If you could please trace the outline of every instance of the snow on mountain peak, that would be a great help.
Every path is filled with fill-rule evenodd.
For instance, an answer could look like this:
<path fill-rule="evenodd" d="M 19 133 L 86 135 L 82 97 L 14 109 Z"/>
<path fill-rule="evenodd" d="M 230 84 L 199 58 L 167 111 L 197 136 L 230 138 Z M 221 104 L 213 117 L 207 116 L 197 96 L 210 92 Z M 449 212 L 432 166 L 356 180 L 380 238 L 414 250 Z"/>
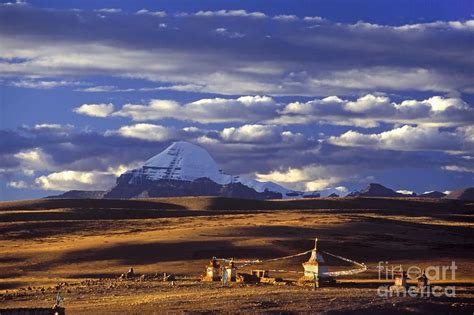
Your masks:
<path fill-rule="evenodd" d="M 208 152 L 200 146 L 184 141 L 173 142 L 173 143 L 164 150 L 151 158 L 145 162 L 142 168 L 132 171 L 133 177 L 129 180 L 132 182 L 143 177 L 149 180 L 158 180 L 165 179 L 172 180 L 193 181 L 199 178 L 207 178 L 221 185 L 233 183 L 240 183 L 246 186 L 254 189 L 258 192 L 263 192 L 266 190 L 281 193 L 284 198 L 288 196 L 289 191 L 294 198 L 296 192 L 291 191 L 281 186 L 271 182 L 262 182 L 243 176 L 234 176 L 226 174 L 222 171 Z"/>
<path fill-rule="evenodd" d="M 164 179 L 168 179 L 192 181 L 198 178 L 206 177 L 220 184 L 229 183 L 232 177 L 223 173 L 219 168 L 217 164 L 206 150 L 194 144 L 188 142 L 180 141 L 173 143 L 160 153 L 147 160 L 144 164 L 143 169 L 149 179 L 153 180 Z"/>

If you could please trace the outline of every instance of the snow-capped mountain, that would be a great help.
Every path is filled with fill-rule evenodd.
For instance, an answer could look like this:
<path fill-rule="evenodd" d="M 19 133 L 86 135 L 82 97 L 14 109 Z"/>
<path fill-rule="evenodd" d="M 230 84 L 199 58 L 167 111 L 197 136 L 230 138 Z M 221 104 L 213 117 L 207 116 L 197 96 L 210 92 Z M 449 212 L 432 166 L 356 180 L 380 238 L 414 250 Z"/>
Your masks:
<path fill-rule="evenodd" d="M 130 171 L 134 174 L 131 180 L 141 177 L 145 177 L 150 180 L 158 180 L 163 179 L 174 180 L 193 181 L 199 178 L 208 178 L 219 184 L 226 184 L 232 181 L 232 176 L 225 174 L 219 168 L 217 164 L 206 150 L 196 145 L 183 141 L 173 143 L 162 152 L 154 156 L 145 162 L 142 168 Z"/>
<path fill-rule="evenodd" d="M 222 195 L 238 197 L 245 197 L 262 199 L 271 198 L 293 198 L 302 197 L 303 193 L 289 190 L 272 182 L 262 182 L 243 176 L 235 176 L 224 173 L 206 150 L 189 142 L 180 141 L 173 143 L 160 153 L 147 160 L 141 168 L 128 171 L 120 176 L 117 181 L 117 185 L 104 197 L 109 198 L 152 197 L 177 195 L 178 196 L 189 195 Z"/>

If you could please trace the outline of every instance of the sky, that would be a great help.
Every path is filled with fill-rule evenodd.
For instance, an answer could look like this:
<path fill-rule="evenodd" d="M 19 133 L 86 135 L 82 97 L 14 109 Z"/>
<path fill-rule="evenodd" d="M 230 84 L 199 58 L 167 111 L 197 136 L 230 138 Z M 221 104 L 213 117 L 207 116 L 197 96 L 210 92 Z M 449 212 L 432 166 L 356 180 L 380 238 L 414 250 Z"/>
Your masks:
<path fill-rule="evenodd" d="M 0 200 L 28 199 L 54 195 L 67 190 L 105 190 L 111 188 L 121 173 L 137 167 L 174 141 L 185 140 L 206 148 L 225 172 L 278 183 L 290 189 L 347 193 L 375 181 L 398 191 L 421 193 L 434 190 L 449 191 L 474 185 L 474 2 L 457 0 L 416 0 L 382 1 L 375 0 L 269 1 L 160 1 L 8 1 L 0 0 Z"/>

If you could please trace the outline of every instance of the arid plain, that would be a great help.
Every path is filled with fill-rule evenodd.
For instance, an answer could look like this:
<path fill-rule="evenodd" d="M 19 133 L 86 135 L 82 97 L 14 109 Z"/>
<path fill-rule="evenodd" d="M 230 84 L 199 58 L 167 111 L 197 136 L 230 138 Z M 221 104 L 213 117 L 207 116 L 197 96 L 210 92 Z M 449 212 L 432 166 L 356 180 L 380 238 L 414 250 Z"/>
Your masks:
<path fill-rule="evenodd" d="M 269 201 L 257 201 L 204 197 L 134 200 L 59 200 L 47 199 L 0 203 L 0 301 L 2 308 L 51 306 L 58 291 L 63 298 L 67 313 L 170 313 L 239 312 L 324 312 L 337 314 L 350 312 L 373 313 L 472 313 L 474 309 L 474 204 L 461 201 L 389 198 L 339 198 Z M 223 288 L 220 283 L 206 283 L 199 280 L 212 256 L 241 260 L 274 258 L 302 252 L 312 248 L 315 237 L 319 238 L 319 249 L 367 264 L 368 270 L 357 275 L 338 277 L 336 284 L 314 290 L 309 286 L 299 286 L 291 282 L 281 285 L 233 283 Z M 456 297 L 379 297 L 376 288 L 394 281 L 379 278 L 378 263 L 386 261 L 390 265 L 417 266 L 421 268 L 450 265 L 454 261 L 458 267 L 455 277 L 432 283 L 445 287 L 456 286 Z M 238 271 L 248 272 L 252 269 L 281 269 L 303 272 L 301 263 L 309 259 L 309 254 L 295 258 L 245 267 Z M 354 268 L 349 263 L 325 256 L 330 270 L 341 270 Z M 139 275 L 146 274 L 144 278 L 121 280 L 117 277 L 131 267 Z M 177 276 L 174 285 L 160 280 L 164 272 Z M 271 275 L 297 281 L 299 274 L 288 272 Z"/>

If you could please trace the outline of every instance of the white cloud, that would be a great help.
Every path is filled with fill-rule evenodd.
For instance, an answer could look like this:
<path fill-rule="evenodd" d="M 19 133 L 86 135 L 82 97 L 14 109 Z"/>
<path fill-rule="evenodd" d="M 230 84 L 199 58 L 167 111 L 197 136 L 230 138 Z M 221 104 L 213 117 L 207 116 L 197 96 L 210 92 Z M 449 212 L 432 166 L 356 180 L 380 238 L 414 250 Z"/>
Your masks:
<path fill-rule="evenodd" d="M 298 124 L 316 122 L 340 125 L 350 125 L 368 128 L 377 126 L 381 123 L 406 124 L 415 124 L 430 127 L 446 127 L 470 124 L 474 118 L 474 109 L 460 98 L 448 98 L 436 96 L 421 101 L 408 99 L 400 103 L 392 102 L 388 96 L 368 94 L 353 101 L 349 100 L 343 100 L 336 96 L 332 96 L 321 99 L 317 99 L 303 103 L 299 102 L 292 102 L 279 111 L 280 116 L 270 121 L 275 123 L 288 124 Z"/>
<path fill-rule="evenodd" d="M 14 2 L 8 2 L 0 3 L 0 6 L 6 6 L 23 5 L 27 5 L 28 3 L 26 1 L 22 0 L 17 0 Z"/>
<path fill-rule="evenodd" d="M 320 22 L 325 20 L 321 17 L 317 16 L 307 16 L 303 18 L 304 21 L 309 22 Z"/>
<path fill-rule="evenodd" d="M 165 118 L 184 117 L 180 115 L 182 115 L 185 110 L 176 101 L 168 100 L 151 100 L 148 105 L 131 104 L 127 104 L 122 107 L 122 109 L 112 114 L 115 116 L 129 117 L 136 121 L 157 120 Z"/>
<path fill-rule="evenodd" d="M 103 190 L 113 185 L 115 181 L 115 176 L 107 172 L 89 171 L 90 172 L 72 171 L 69 170 L 65 171 L 57 172 L 35 178 L 35 186 L 44 190 L 56 190 L 61 191 L 76 190 L 91 190 L 95 189 L 99 190 Z"/>
<path fill-rule="evenodd" d="M 279 141 L 281 134 L 280 128 L 274 125 L 246 125 L 236 128 L 232 127 L 228 128 L 224 128 L 221 132 L 221 136 L 225 141 L 236 142 L 266 142 Z"/>
<path fill-rule="evenodd" d="M 330 177 L 326 178 L 316 179 L 311 181 L 305 182 L 304 190 L 309 191 L 317 191 L 327 189 L 331 187 L 331 185 L 338 183 L 342 180 L 341 178 L 333 177 Z"/>
<path fill-rule="evenodd" d="M 137 15 L 148 15 L 158 17 L 166 17 L 167 15 L 168 14 L 164 11 L 150 11 L 146 9 L 141 9 L 136 12 Z"/>
<path fill-rule="evenodd" d="M 231 38 L 241 38 L 245 37 L 245 34 L 237 32 L 228 31 L 226 28 L 218 28 L 214 30 L 217 34 Z"/>
<path fill-rule="evenodd" d="M 457 129 L 463 136 L 466 140 L 467 142 L 474 143 L 474 125 L 469 125 L 471 126 L 466 126 L 457 128 Z M 467 159 L 469 159 L 468 157 Z"/>
<path fill-rule="evenodd" d="M 342 181 L 342 178 L 331 175 L 332 171 L 327 167 L 320 165 L 313 164 L 300 168 L 290 168 L 283 171 L 275 170 L 267 174 L 263 174 L 257 173 L 256 176 L 258 180 L 265 181 L 272 181 L 293 189 L 311 191 L 327 189 L 336 184 Z"/>
<path fill-rule="evenodd" d="M 382 95 L 367 94 L 354 100 L 341 99 L 337 96 L 331 96 L 306 102 L 291 102 L 284 106 L 268 96 L 244 96 L 233 99 L 220 98 L 208 99 L 202 99 L 186 104 L 180 104 L 176 101 L 153 99 L 147 105 L 137 104 L 126 104 L 111 115 L 131 118 L 135 121 L 161 120 L 167 118 L 204 123 L 249 122 L 283 125 L 307 124 L 315 122 L 326 124 L 354 126 L 365 128 L 378 127 L 380 123 L 399 124 L 410 124 L 428 127 L 449 127 L 470 125 L 474 117 L 474 109 L 460 98 L 450 98 L 435 96 L 421 101 L 409 99 L 398 103 L 391 101 L 389 97 Z"/>
<path fill-rule="evenodd" d="M 21 88 L 40 89 L 51 89 L 61 87 L 75 86 L 82 85 L 85 83 L 75 81 L 59 80 L 21 80 L 19 81 L 14 81 L 10 82 L 10 85 Z"/>
<path fill-rule="evenodd" d="M 140 161 L 127 165 L 119 165 L 116 167 L 110 167 L 108 168 L 106 173 L 108 173 L 112 174 L 117 177 L 129 170 L 135 169 L 140 167 L 143 166 L 143 162 L 141 161 Z"/>
<path fill-rule="evenodd" d="M 79 114 L 81 114 L 94 117 L 106 117 L 110 115 L 113 111 L 114 109 L 114 105 L 110 103 L 108 104 L 84 104 L 78 107 L 73 109 L 73 111 Z"/>
<path fill-rule="evenodd" d="M 110 85 L 107 85 L 103 86 L 94 86 L 85 88 L 77 89 L 74 91 L 87 92 L 97 93 L 100 92 L 110 92 L 123 91 L 114 86 Z"/>
<path fill-rule="evenodd" d="M 346 103 L 344 107 L 348 111 L 357 113 L 372 112 L 376 111 L 380 108 L 386 108 L 390 106 L 390 99 L 385 96 L 377 96 L 369 94 L 359 98 L 355 101 L 350 101 Z"/>
<path fill-rule="evenodd" d="M 463 166 L 453 165 L 445 165 L 447 166 L 443 166 L 442 169 L 449 171 L 457 172 L 461 172 L 474 173 L 474 167 Z"/>
<path fill-rule="evenodd" d="M 344 186 L 338 186 L 334 188 L 336 190 L 342 193 L 347 193 L 348 191 L 348 189 Z"/>
<path fill-rule="evenodd" d="M 273 19 L 283 21 L 294 21 L 298 20 L 298 17 L 294 15 L 277 15 L 273 17 Z"/>
<path fill-rule="evenodd" d="M 308 139 L 302 134 L 289 131 L 283 131 L 281 127 L 274 125 L 248 124 L 238 127 L 228 127 L 219 132 L 221 138 L 223 142 L 234 143 L 264 143 L 268 145 L 278 143 L 283 145 L 288 144 L 304 143 Z"/>
<path fill-rule="evenodd" d="M 392 150 L 410 151 L 425 150 L 454 151 L 460 151 L 464 146 L 465 139 L 459 133 L 455 132 L 441 131 L 437 128 L 423 127 L 414 127 L 406 125 L 404 126 L 376 134 L 364 134 L 351 130 L 339 136 L 330 136 L 329 142 L 338 146 L 359 147 L 371 147 Z M 470 146 L 473 144 L 467 144 Z"/>
<path fill-rule="evenodd" d="M 125 165 L 119 164 L 115 166 L 108 166 L 105 171 L 93 170 L 77 171 L 79 170 L 66 170 L 54 172 L 49 174 L 37 177 L 32 183 L 21 180 L 12 180 L 7 182 L 7 186 L 18 189 L 32 189 L 53 190 L 64 191 L 77 189 L 80 190 L 105 190 L 112 186 L 115 182 L 116 178 L 128 170 L 136 168 L 142 165 L 143 161 L 138 161 Z M 26 161 L 26 163 L 22 163 L 23 168 L 31 162 L 37 163 L 40 159 L 37 152 L 27 152 L 17 155 Z M 40 164 L 38 165 L 32 165 L 38 170 L 52 170 L 60 168 L 50 164 Z M 31 173 L 22 172 L 28 176 L 33 176 L 35 172 Z M 76 163 L 72 163 L 68 166 L 75 167 L 79 165 Z"/>
<path fill-rule="evenodd" d="M 62 129 L 62 125 L 58 124 L 48 124 L 44 123 L 46 124 L 36 124 L 34 127 L 34 129 L 40 130 L 43 129 Z"/>
<path fill-rule="evenodd" d="M 414 193 L 413 191 L 409 190 L 397 190 L 396 192 L 404 195 L 408 195 L 412 196 Z"/>
<path fill-rule="evenodd" d="M 8 187 L 10 187 L 18 189 L 24 189 L 29 188 L 29 184 L 24 181 L 18 180 L 20 181 L 9 181 L 7 184 Z"/>
<path fill-rule="evenodd" d="M 459 30 L 467 30 L 474 31 L 474 20 L 467 20 L 465 21 L 437 21 L 428 23 L 410 24 L 400 26 L 395 28 L 396 30 L 405 31 L 422 31 L 430 29 L 444 29 L 448 28 Z"/>
<path fill-rule="evenodd" d="M 96 12 L 103 13 L 118 13 L 122 12 L 122 9 L 118 8 L 103 8 L 95 10 Z"/>
<path fill-rule="evenodd" d="M 255 121 L 264 119 L 273 115 L 276 109 L 275 101 L 271 98 L 266 96 L 243 96 L 236 99 L 227 99 L 221 98 L 207 99 L 203 99 L 183 105 L 171 100 L 151 100 L 148 105 L 126 104 L 118 111 L 113 114 L 114 116 L 129 117 L 136 121 L 158 120 L 168 118 L 205 123 L 232 122 L 237 121 Z"/>
<path fill-rule="evenodd" d="M 180 135 L 177 130 L 173 128 L 163 127 L 165 126 L 150 124 L 140 123 L 135 125 L 123 126 L 115 131 L 108 130 L 105 134 L 106 136 L 115 135 L 119 135 L 123 137 L 131 138 L 135 138 L 143 140 L 157 142 L 161 142 L 171 140 L 176 138 Z"/>
<path fill-rule="evenodd" d="M 32 174 L 36 171 L 52 169 L 54 164 L 53 159 L 50 155 L 46 153 L 40 148 L 37 148 L 18 152 L 13 156 L 18 159 L 22 168 Z"/>
<path fill-rule="evenodd" d="M 261 18 L 265 18 L 267 17 L 264 13 L 260 12 L 248 12 L 245 10 L 219 10 L 217 11 L 199 11 L 193 14 L 183 14 L 186 15 L 192 15 L 202 17 L 240 17 Z"/>
<path fill-rule="evenodd" d="M 85 104 L 75 109 L 75 112 L 91 116 L 102 117 L 113 116 L 128 117 L 136 121 L 162 120 L 168 118 L 205 123 L 242 122 L 255 122 L 270 124 L 284 125 L 307 124 L 315 122 L 326 124 L 354 126 L 365 128 L 378 127 L 380 123 L 399 124 L 410 124 L 428 127 L 449 127 L 470 125 L 474 117 L 474 109 L 460 98 L 449 98 L 438 96 L 434 96 L 424 100 L 407 99 L 398 103 L 391 101 L 389 97 L 382 95 L 367 94 L 354 100 L 342 99 L 336 96 L 331 96 L 306 102 L 291 102 L 284 106 L 268 96 L 244 96 L 233 99 L 220 98 L 208 99 L 202 99 L 186 104 L 181 104 L 172 100 L 152 99 L 147 105 L 139 104 L 125 104 L 120 110 L 113 112 L 113 104 Z"/>
<path fill-rule="evenodd" d="M 56 124 L 45 123 L 41 124 L 35 124 L 33 128 L 35 130 L 44 131 L 48 131 L 63 132 L 68 131 L 74 128 L 74 126 L 70 124 L 63 125 L 59 124 Z"/>

